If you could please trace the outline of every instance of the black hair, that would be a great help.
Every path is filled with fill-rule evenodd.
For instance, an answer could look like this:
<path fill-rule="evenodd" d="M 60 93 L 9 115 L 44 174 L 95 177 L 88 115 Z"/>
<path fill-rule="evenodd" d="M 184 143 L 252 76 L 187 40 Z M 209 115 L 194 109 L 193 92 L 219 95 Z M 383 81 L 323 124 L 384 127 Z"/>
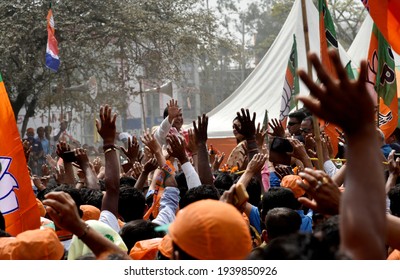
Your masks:
<path fill-rule="evenodd" d="M 128 249 L 128 253 L 133 248 L 136 242 L 140 241 L 159 237 L 163 237 L 166 233 L 154 231 L 158 225 L 148 220 L 140 219 L 130 221 L 124 225 L 121 229 L 119 233 L 124 242 Z"/>
<path fill-rule="evenodd" d="M 78 190 L 80 190 L 82 198 L 82 203 L 85 205 L 90 205 L 94 206 L 99 209 L 101 209 L 102 205 L 102 200 L 104 195 L 102 191 L 98 189 L 84 188 L 82 188 Z"/>
<path fill-rule="evenodd" d="M 295 210 L 283 207 L 276 207 L 278 208 L 271 209 L 266 216 L 265 221 L 265 226 L 267 231 L 268 237 L 269 242 L 275 238 L 298 232 L 300 228 L 302 221 L 301 217 Z"/>
<path fill-rule="evenodd" d="M 307 115 L 306 114 L 304 111 L 296 110 L 298 111 L 295 111 L 289 114 L 289 118 L 295 118 L 300 122 L 304 119 L 305 119 Z"/>
<path fill-rule="evenodd" d="M 165 107 L 163 114 L 163 117 L 164 119 L 168 117 L 168 107 Z"/>
<path fill-rule="evenodd" d="M 234 182 L 233 178 L 231 174 L 226 172 L 221 172 L 219 171 L 214 174 L 215 175 L 214 186 L 218 189 L 220 189 L 229 190 L 231 186 L 232 186 Z"/>
<path fill-rule="evenodd" d="M 83 212 L 80 208 L 81 204 L 82 206 L 83 204 L 82 198 L 80 190 L 76 189 L 74 186 L 66 184 L 62 184 L 52 189 L 50 192 L 61 192 L 61 191 L 69 194 L 74 201 L 75 203 L 80 217 L 82 217 L 83 213 Z"/>
<path fill-rule="evenodd" d="M 220 197 L 219 192 L 214 186 L 210 185 L 203 184 L 199 186 L 194 188 L 189 189 L 184 196 L 180 198 L 179 205 L 180 209 L 182 209 L 188 205 L 194 202 L 205 199 L 210 199 L 219 200 Z"/>
<path fill-rule="evenodd" d="M 338 254 L 333 253 L 326 247 L 324 243 L 310 233 L 297 233 L 275 238 L 264 247 L 264 250 L 262 255 L 262 259 L 267 260 L 332 260 L 339 259 Z"/>
<path fill-rule="evenodd" d="M 134 187 L 137 181 L 134 177 L 129 176 L 125 176 L 120 178 L 120 184 L 121 186 L 124 185 L 132 187 Z"/>
<path fill-rule="evenodd" d="M 301 205 L 295 197 L 293 192 L 289 189 L 281 187 L 277 187 L 275 188 L 271 188 L 263 194 L 263 197 L 261 202 L 262 212 L 262 219 L 263 223 L 268 212 L 268 211 L 274 208 L 281 207 L 286 207 L 295 210 L 297 210 Z"/>
<path fill-rule="evenodd" d="M 339 215 L 334 215 L 324 220 L 318 224 L 316 226 L 314 230 L 314 235 L 317 236 L 327 249 L 331 251 L 332 255 L 338 252 L 339 251 L 340 243 L 339 219 Z"/>
<path fill-rule="evenodd" d="M 145 207 L 146 205 L 145 198 L 142 192 L 135 188 L 127 186 L 121 186 L 120 188 L 118 206 L 118 212 L 125 222 L 127 222 L 138 219 L 142 219 L 144 214 Z"/>

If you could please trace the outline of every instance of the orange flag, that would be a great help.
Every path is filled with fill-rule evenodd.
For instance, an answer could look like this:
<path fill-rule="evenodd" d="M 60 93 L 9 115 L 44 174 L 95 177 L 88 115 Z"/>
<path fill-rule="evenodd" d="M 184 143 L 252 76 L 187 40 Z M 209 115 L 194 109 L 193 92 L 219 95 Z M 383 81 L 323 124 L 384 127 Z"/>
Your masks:
<path fill-rule="evenodd" d="M 36 200 L 34 195 L 21 140 L 16 123 L 13 110 L 10 103 L 1 75 L 0 76 L 0 137 L 1 141 L 0 150 L 0 210 L 5 218 L 6 226 L 6 231 L 14 236 L 26 230 L 37 229 L 40 227 L 40 215 Z"/>
<path fill-rule="evenodd" d="M 336 33 L 331 15 L 328 9 L 327 5 L 326 0 L 318 0 L 319 18 L 319 22 L 320 44 L 320 51 L 321 59 L 322 63 L 330 74 L 336 77 L 337 75 L 335 70 L 328 55 L 328 48 L 335 48 L 338 52 L 338 42 L 336 37 Z M 321 125 L 321 129 L 329 136 L 331 141 L 334 154 L 335 156 L 338 152 L 338 142 L 339 144 L 338 135 L 336 131 L 335 126 L 323 120 L 320 120 Z"/>
<path fill-rule="evenodd" d="M 393 54 L 390 46 L 374 23 L 371 35 L 368 56 L 368 67 L 367 88 L 376 105 L 378 105 L 379 115 L 378 125 L 387 139 L 392 133 L 393 133 L 398 124 L 398 105 L 396 80 L 395 63 Z"/>
<path fill-rule="evenodd" d="M 400 1 L 396 0 L 362 0 L 363 4 L 369 12 L 375 23 L 380 31 L 387 41 L 390 46 L 398 53 L 400 53 Z"/>

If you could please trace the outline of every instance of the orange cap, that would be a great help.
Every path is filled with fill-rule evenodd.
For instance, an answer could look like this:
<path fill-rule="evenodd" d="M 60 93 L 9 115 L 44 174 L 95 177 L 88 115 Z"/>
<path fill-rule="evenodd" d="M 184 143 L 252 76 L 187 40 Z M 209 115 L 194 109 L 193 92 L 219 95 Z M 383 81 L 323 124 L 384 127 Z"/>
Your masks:
<path fill-rule="evenodd" d="M 9 237 L 0 238 L 0 259 L 19 260 L 61 260 L 64 254 L 64 247 L 58 239 L 57 235 L 53 229 L 47 228 L 44 229 L 28 230 L 18 234 L 15 238 Z"/>
<path fill-rule="evenodd" d="M 170 259 L 172 259 L 173 249 L 172 241 L 170 235 L 168 234 L 166 234 L 162 239 L 158 247 L 158 251 L 159 250 L 161 254 Z"/>
<path fill-rule="evenodd" d="M 155 260 L 159 245 L 161 242 L 162 238 L 153 238 L 151 239 L 143 240 L 136 242 L 134 246 L 132 248 L 129 254 L 132 259 L 137 260 Z"/>
<path fill-rule="evenodd" d="M 80 208 L 81 209 L 83 213 L 82 218 L 84 221 L 91 220 L 98 220 L 100 217 L 100 211 L 97 207 L 90 205 L 81 205 Z"/>
<path fill-rule="evenodd" d="M 297 199 L 305 194 L 305 190 L 298 186 L 296 182 L 298 180 L 302 180 L 302 178 L 300 176 L 296 175 L 287 175 L 283 177 L 281 181 L 281 186 L 287 188 L 291 189 L 294 194 Z"/>
<path fill-rule="evenodd" d="M 173 242 L 178 245 L 181 249 L 194 258 L 202 260 L 236 260 L 245 259 L 252 249 L 251 237 L 249 228 L 240 212 L 233 205 L 214 200 L 207 199 L 198 201 L 190 204 L 178 212 L 175 221 L 169 226 L 169 234 Z"/>

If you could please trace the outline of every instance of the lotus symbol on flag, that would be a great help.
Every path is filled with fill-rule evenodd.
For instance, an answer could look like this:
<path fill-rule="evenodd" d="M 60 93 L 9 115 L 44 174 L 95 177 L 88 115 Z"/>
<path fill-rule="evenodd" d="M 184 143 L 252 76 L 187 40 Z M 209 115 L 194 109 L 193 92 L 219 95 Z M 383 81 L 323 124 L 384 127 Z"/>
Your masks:
<path fill-rule="evenodd" d="M 7 157 L 0 157 L 0 210 L 3 214 L 7 214 L 16 211 L 19 207 L 18 201 L 15 193 L 13 189 L 19 189 L 18 183 L 12 174 L 8 172 L 9 167 L 11 163 L 12 159 Z"/>

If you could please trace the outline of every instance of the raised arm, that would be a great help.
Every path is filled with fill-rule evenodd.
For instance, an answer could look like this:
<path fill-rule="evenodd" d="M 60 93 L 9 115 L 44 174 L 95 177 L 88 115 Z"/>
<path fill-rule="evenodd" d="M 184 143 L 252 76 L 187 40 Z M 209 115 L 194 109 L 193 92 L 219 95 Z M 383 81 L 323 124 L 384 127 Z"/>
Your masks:
<path fill-rule="evenodd" d="M 97 177 L 90 164 L 87 154 L 85 150 L 81 148 L 78 148 L 74 150 L 75 156 L 77 160 L 77 163 L 84 174 L 85 176 L 85 180 L 86 186 L 87 188 L 96 189 L 100 189 L 98 182 Z"/>
<path fill-rule="evenodd" d="M 198 151 L 198 173 L 202 184 L 213 185 L 213 177 L 211 169 L 209 160 L 209 156 L 207 148 L 207 143 L 208 137 L 207 133 L 208 123 L 208 117 L 204 114 L 198 117 L 197 125 L 193 120 L 194 134 L 195 134 Z"/>
<path fill-rule="evenodd" d="M 347 166 L 345 181 L 346 189 L 342 196 L 340 208 L 340 219 L 341 251 L 354 259 L 372 259 L 377 260 L 386 258 L 385 247 L 386 226 L 385 211 L 386 206 L 384 173 L 381 162 L 381 154 L 376 129 L 374 106 L 373 101 L 366 89 L 367 66 L 365 61 L 361 62 L 360 73 L 358 80 L 349 80 L 336 51 L 330 50 L 329 54 L 337 73 L 338 80 L 328 74 L 315 53 L 308 56 L 323 86 L 316 83 L 309 77 L 305 71 L 299 71 L 300 77 L 310 90 L 312 96 L 302 96 L 298 97 L 311 112 L 326 121 L 336 124 L 343 129 L 347 137 L 347 148 L 346 152 Z"/>
<path fill-rule="evenodd" d="M 117 254 L 128 260 L 130 257 L 120 248 L 95 230 L 92 229 L 80 218 L 74 201 L 69 194 L 62 192 L 51 192 L 46 194 L 43 203 L 45 205 L 47 213 L 57 226 L 70 232 L 77 236 L 81 240 L 90 248 L 95 255 L 97 259 L 106 259 L 109 254 Z"/>
<path fill-rule="evenodd" d="M 118 215 L 119 184 L 120 180 L 119 178 L 120 172 L 120 165 L 116 147 L 115 146 L 116 124 L 116 114 L 112 112 L 112 108 L 108 105 L 101 106 L 99 116 L 100 120 L 96 119 L 96 125 L 98 133 L 102 137 L 105 160 L 105 185 L 106 191 L 103 197 L 101 210 L 107 210 L 114 214 L 116 218 Z"/>

